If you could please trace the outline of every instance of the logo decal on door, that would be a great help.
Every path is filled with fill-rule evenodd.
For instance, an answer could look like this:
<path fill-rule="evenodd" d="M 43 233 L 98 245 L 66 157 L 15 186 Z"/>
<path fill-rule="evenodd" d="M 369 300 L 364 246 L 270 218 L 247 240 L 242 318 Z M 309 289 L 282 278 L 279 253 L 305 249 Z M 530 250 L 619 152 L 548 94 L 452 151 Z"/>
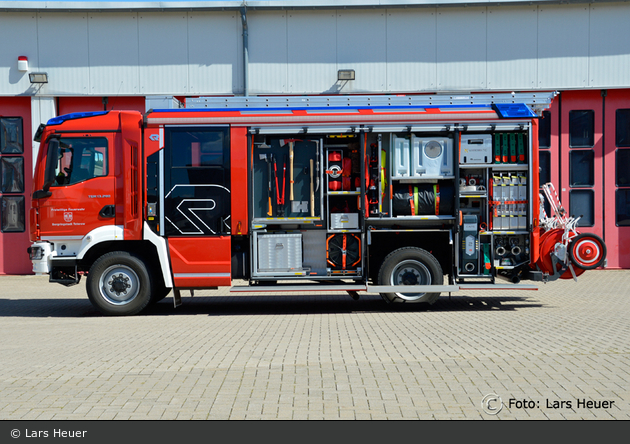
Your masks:
<path fill-rule="evenodd" d="M 213 184 L 177 184 L 165 195 L 166 207 L 165 220 L 182 235 L 213 235 L 230 232 L 229 213 L 230 191 L 224 186 Z"/>

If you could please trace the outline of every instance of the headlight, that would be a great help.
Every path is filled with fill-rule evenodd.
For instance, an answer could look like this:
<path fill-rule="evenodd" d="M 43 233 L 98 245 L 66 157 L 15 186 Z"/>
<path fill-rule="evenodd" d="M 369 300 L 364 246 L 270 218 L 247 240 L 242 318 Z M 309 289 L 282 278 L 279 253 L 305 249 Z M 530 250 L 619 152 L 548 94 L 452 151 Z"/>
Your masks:
<path fill-rule="evenodd" d="M 41 260 L 43 257 L 43 250 L 42 248 L 38 246 L 33 246 L 35 247 L 29 247 L 27 250 L 30 260 Z"/>

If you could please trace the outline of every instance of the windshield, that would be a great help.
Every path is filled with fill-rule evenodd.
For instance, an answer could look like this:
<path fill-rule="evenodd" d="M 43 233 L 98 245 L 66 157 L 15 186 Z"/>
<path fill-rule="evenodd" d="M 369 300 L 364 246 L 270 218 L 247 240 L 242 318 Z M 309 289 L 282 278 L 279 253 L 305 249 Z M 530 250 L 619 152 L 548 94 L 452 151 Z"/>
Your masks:
<path fill-rule="evenodd" d="M 75 184 L 92 178 L 106 176 L 108 172 L 107 167 L 108 150 L 107 149 L 107 139 L 103 137 L 88 138 L 64 138 L 60 139 L 60 145 L 58 155 L 58 159 L 55 165 L 55 181 L 52 186 L 58 187 Z"/>

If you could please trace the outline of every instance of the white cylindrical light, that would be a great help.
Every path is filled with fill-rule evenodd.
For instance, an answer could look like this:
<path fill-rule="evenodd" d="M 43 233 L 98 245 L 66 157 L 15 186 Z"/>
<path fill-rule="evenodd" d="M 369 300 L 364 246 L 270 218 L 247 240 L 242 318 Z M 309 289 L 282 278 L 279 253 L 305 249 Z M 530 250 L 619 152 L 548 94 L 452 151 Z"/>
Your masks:
<path fill-rule="evenodd" d="M 18 59 L 18 71 L 23 72 L 27 72 L 28 70 L 28 58 L 25 56 L 19 56 Z"/>

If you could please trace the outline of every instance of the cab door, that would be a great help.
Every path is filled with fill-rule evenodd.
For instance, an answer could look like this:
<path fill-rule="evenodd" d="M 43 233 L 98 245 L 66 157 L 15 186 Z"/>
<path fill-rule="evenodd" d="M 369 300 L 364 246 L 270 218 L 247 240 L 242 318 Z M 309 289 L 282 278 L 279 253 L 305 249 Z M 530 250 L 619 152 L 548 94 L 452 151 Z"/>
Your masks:
<path fill-rule="evenodd" d="M 229 132 L 227 127 L 186 127 L 174 126 L 164 128 L 164 216 L 163 235 L 167 238 L 175 287 L 184 288 L 202 288 L 231 285 L 231 218 L 230 167 Z"/>
<path fill-rule="evenodd" d="M 79 241 L 89 233 L 98 228 L 109 227 L 114 231 L 115 219 L 114 139 L 113 134 L 100 133 L 90 134 L 83 133 L 79 135 L 61 135 L 59 139 L 59 150 L 55 164 L 55 181 L 49 190 L 51 195 L 40 200 L 40 229 L 42 238 L 51 240 L 60 239 Z M 60 254 L 76 255 L 78 251 L 63 250 Z M 68 249 L 79 248 L 70 242 Z"/>

